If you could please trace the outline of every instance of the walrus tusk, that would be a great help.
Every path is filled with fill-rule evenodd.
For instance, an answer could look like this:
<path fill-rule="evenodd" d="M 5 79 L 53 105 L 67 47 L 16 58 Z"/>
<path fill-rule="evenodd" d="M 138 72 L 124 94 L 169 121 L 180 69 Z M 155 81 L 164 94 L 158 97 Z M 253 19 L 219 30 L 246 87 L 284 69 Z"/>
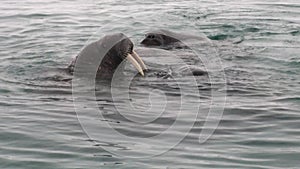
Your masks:
<path fill-rule="evenodd" d="M 137 62 L 139 63 L 143 70 L 147 70 L 147 68 L 145 64 L 139 55 L 133 50 L 132 53 L 132 55 Z"/>
<path fill-rule="evenodd" d="M 141 66 L 130 53 L 129 55 L 128 53 L 127 58 L 134 66 L 139 72 L 143 77 L 144 75 L 144 74 L 143 70 Z"/>

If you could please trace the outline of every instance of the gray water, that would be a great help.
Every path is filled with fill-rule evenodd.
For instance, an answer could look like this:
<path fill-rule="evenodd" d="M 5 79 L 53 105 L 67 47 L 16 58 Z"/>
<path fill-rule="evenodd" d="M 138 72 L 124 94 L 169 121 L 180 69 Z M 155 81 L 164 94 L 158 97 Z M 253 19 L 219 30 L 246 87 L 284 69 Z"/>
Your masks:
<path fill-rule="evenodd" d="M 39 168 L 59 169 L 84 168 L 296 168 L 300 167 L 300 48 L 300 4 L 298 0 L 262 1 L 243 0 L 205 1 L 192 0 L 183 2 L 159 0 L 151 2 L 132 1 L 50 0 L 1 0 L 0 5 L 0 122 L 0 169 Z M 95 119 L 99 123 L 109 123 L 116 131 L 133 139 L 150 138 L 144 142 L 132 143 L 123 140 L 109 139 L 112 134 L 104 130 L 98 130 L 91 122 L 90 127 L 106 141 L 94 138 L 85 132 L 79 122 L 78 117 L 89 119 L 94 122 L 95 118 L 89 114 L 76 114 L 72 92 L 71 76 L 64 70 L 72 59 L 89 42 L 111 32 L 123 32 L 134 41 L 137 50 L 144 50 L 138 43 L 143 39 L 143 34 L 154 28 L 163 28 L 171 31 L 202 33 L 211 40 L 218 52 L 217 56 L 220 60 L 225 77 L 226 89 L 219 85 L 212 87 L 207 77 L 195 77 L 198 82 L 196 91 L 187 90 L 184 101 L 190 108 L 182 109 L 183 119 L 176 120 L 176 112 L 181 95 L 178 85 L 188 86 L 192 77 L 188 76 L 176 81 L 150 76 L 144 78 L 136 76 L 131 85 L 131 100 L 122 97 L 122 86 L 127 80 L 120 80 L 115 92 L 121 95 L 115 102 L 110 100 L 110 91 L 101 85 L 96 86 L 98 107 L 104 115 L 104 119 Z M 205 143 L 199 143 L 199 138 L 205 126 L 205 116 L 210 106 L 213 90 L 227 95 L 222 117 L 217 128 Z M 153 90 L 163 92 L 169 100 L 163 116 L 157 120 L 148 122 L 146 126 L 126 120 L 117 113 L 116 104 L 122 111 L 122 115 L 138 119 L 145 117 L 153 118 L 157 116 L 155 106 L 152 112 L 147 112 L 149 105 L 149 95 Z M 150 67 L 162 68 L 173 61 L 171 57 L 159 58 L 146 52 L 145 60 Z M 151 142 L 151 137 L 158 135 L 167 130 L 175 121 L 179 121 L 177 130 L 162 138 L 157 142 Z M 179 138 L 185 138 L 165 151 L 170 142 Z M 126 106 L 130 102 L 139 109 L 145 111 L 133 111 Z M 203 115 L 195 118 L 196 103 L 200 105 L 199 113 Z M 146 158 L 128 158 L 140 154 L 150 155 Z M 174 53 L 189 52 L 184 50 L 169 51 Z M 162 96 L 153 94 L 152 101 Z M 190 64 L 201 64 L 190 59 Z M 187 130 L 192 123 L 192 130 Z"/>

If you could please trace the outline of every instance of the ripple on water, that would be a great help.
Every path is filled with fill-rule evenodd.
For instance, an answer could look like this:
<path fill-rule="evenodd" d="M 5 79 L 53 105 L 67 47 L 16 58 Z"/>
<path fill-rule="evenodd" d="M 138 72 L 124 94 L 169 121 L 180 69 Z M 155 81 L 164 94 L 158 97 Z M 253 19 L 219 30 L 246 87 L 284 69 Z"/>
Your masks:
<path fill-rule="evenodd" d="M 299 74 L 299 3 L 295 0 L 272 2 L 246 1 L 191 1 L 187 2 L 173 1 L 140 2 L 136 1 L 78 1 L 54 0 L 49 1 L 33 0 L 27 1 L 3 0 L 0 9 L 2 13 L 0 17 L 0 81 L 0 152 L 0 160 L 1 168 L 13 169 L 22 168 L 173 168 L 291 168 L 299 166 L 299 120 L 300 83 Z M 198 120 L 193 118 L 192 110 L 184 109 L 184 115 L 180 122 L 179 131 L 171 132 L 169 138 L 161 140 L 161 144 L 152 147 L 153 151 L 158 152 L 166 146 L 169 141 L 187 134 L 181 132 L 190 122 L 196 120 L 194 126 L 184 140 L 171 150 L 160 156 L 149 159 L 138 159 L 128 160 L 111 154 L 102 148 L 110 147 L 123 152 L 135 146 L 119 143 L 123 140 L 113 140 L 106 142 L 87 137 L 78 122 L 73 103 L 71 77 L 64 69 L 70 61 L 81 49 L 89 39 L 97 39 L 104 34 L 114 32 L 125 32 L 136 44 L 136 48 L 143 49 L 138 45 L 144 33 L 157 27 L 176 31 L 204 33 L 216 45 L 220 59 L 225 70 L 227 94 L 222 120 L 215 132 L 205 144 L 199 144 L 199 134 L 205 129 L 211 129 L 210 126 L 204 126 L 214 90 L 225 91 L 220 85 L 211 83 L 206 76 L 197 78 L 199 95 L 191 91 L 185 95 L 189 104 L 201 104 Z M 179 84 L 189 86 L 189 76 L 175 82 L 170 79 L 161 80 L 155 75 L 144 81 L 137 79 L 131 86 L 133 99 L 112 100 L 108 91 L 97 91 L 97 102 L 104 117 L 99 122 L 107 122 L 125 135 L 140 138 L 150 138 L 164 131 L 176 121 L 176 111 L 179 109 L 177 99 L 181 96 Z M 149 106 L 149 98 L 144 96 L 154 90 L 164 91 L 170 102 L 164 116 L 145 126 L 140 123 L 133 123 L 118 113 L 115 106 L 119 106 L 129 118 L 155 117 L 155 111 L 150 114 L 143 114 Z M 145 59 L 150 66 L 157 68 L 167 66 L 162 61 L 173 63 L 174 57 L 156 57 L 146 53 Z M 128 101 L 142 111 L 132 111 L 126 108 Z M 202 64 L 185 55 L 184 60 L 191 64 Z M 150 143 L 144 142 L 141 146 L 148 147 Z M 103 136 L 112 134 L 101 131 Z M 175 51 L 176 54 L 181 55 L 180 51 Z"/>

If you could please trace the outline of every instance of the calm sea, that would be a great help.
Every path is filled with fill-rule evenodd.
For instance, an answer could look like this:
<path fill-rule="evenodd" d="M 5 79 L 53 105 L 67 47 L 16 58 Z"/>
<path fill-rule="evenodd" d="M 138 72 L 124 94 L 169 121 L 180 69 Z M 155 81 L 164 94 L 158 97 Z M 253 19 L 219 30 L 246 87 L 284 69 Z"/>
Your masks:
<path fill-rule="evenodd" d="M 149 1 L 91 0 L 1 0 L 0 7 L 0 169 L 75 169 L 118 168 L 122 169 L 145 168 L 192 169 L 207 168 L 252 168 L 267 169 L 300 168 L 300 0 L 209 0 L 190 0 L 186 1 L 162 0 Z M 185 63 L 203 67 L 203 62 L 196 61 L 194 57 L 189 57 L 189 49 L 160 50 L 153 53 L 152 49 L 145 49 L 138 43 L 144 38 L 144 33 L 155 28 L 161 28 L 177 32 L 190 33 L 208 37 L 212 48 L 203 47 L 204 51 L 209 51 L 203 58 L 207 59 L 205 64 L 220 65 L 210 74 L 210 78 L 200 77 L 181 76 L 176 79 L 166 79 L 155 76 L 136 77 L 129 82 L 121 78 L 112 90 L 103 84 L 96 84 L 96 99 L 81 98 L 72 91 L 72 77 L 64 70 L 72 59 L 88 43 L 110 33 L 123 32 L 135 42 L 135 47 L 150 68 L 168 71 L 180 61 L 175 59 L 181 58 Z M 96 106 L 99 114 L 92 114 L 91 106 Z M 116 99 L 112 99 L 111 93 L 116 94 Z M 127 97 L 129 85 L 129 98 Z"/>

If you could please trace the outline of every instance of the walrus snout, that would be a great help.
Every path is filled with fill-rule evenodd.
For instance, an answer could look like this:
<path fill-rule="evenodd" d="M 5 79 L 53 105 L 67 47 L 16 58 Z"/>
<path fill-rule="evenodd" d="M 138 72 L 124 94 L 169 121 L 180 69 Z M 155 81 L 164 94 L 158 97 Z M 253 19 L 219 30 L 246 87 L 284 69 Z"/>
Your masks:
<path fill-rule="evenodd" d="M 152 33 L 149 33 L 145 35 L 147 37 L 140 43 L 146 46 L 159 46 L 163 45 L 163 39 L 161 35 Z"/>
<path fill-rule="evenodd" d="M 158 30 L 151 32 L 150 32 L 145 35 L 145 40 L 144 38 L 141 42 L 142 45 L 149 46 L 157 46 L 164 47 L 173 46 L 173 44 L 176 48 L 179 42 L 180 44 L 180 39 L 179 41 L 178 37 L 181 37 L 176 34 L 172 32 L 165 30 L 161 29 L 163 30 Z"/>
<path fill-rule="evenodd" d="M 132 41 L 128 38 L 124 39 L 120 42 L 119 50 L 120 54 L 118 55 L 122 56 L 122 59 L 126 59 L 125 58 L 131 62 L 134 66 L 140 73 L 140 74 L 144 76 L 144 70 L 147 70 L 147 68 L 145 64 L 141 58 L 134 50 L 134 45 Z"/>
<path fill-rule="evenodd" d="M 116 45 L 115 49 L 118 54 L 119 57 L 120 55 L 122 59 L 125 59 L 126 58 L 128 53 L 132 53 L 134 46 L 131 40 L 127 38 L 122 40 L 117 44 Z"/>

